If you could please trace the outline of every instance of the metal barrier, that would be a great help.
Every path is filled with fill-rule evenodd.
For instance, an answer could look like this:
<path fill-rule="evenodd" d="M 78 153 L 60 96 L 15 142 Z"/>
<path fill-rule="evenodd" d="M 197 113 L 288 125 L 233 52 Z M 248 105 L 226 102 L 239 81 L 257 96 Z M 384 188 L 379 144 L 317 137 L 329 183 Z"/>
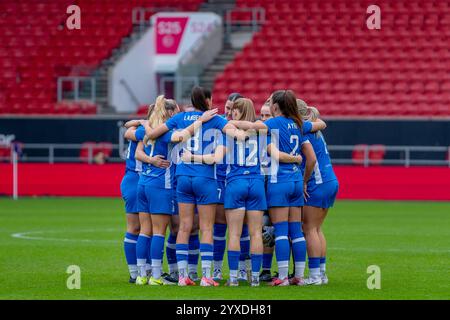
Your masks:
<path fill-rule="evenodd" d="M 73 100 L 77 101 L 82 99 L 84 100 L 88 100 L 95 103 L 96 97 L 96 79 L 93 77 L 84 77 L 69 76 L 65 77 L 58 77 L 57 82 L 57 96 L 58 102 L 64 100 Z M 89 95 L 85 97 L 80 95 L 80 83 L 85 83 L 89 85 Z M 73 85 L 73 89 L 68 91 L 72 93 L 69 96 L 64 90 L 64 83 L 69 83 Z"/>
<path fill-rule="evenodd" d="M 25 143 L 21 145 L 22 149 L 19 154 L 19 162 L 40 162 L 51 163 L 51 164 L 59 162 L 81 162 L 94 163 L 94 152 L 98 147 L 98 145 L 70 144 L 29 144 Z M 125 158 L 126 152 L 126 148 L 120 148 L 120 144 L 113 144 L 111 145 L 113 153 L 112 156 L 107 158 L 107 162 L 122 162 Z M 12 156 L 0 156 L 0 161 L 13 161 Z M 61 151 L 70 151 L 72 152 L 65 152 L 71 155 L 56 155 L 56 150 Z M 87 157 L 82 157 L 80 153 L 82 149 L 87 149 Z M 14 155 L 14 144 L 11 144 L 10 149 L 10 154 Z M 33 150 L 35 154 L 30 155 L 25 151 Z M 41 152 L 36 152 L 36 150 L 40 150 Z M 42 153 L 42 155 L 38 154 Z"/>
<path fill-rule="evenodd" d="M 228 40 L 232 32 L 239 31 L 248 31 L 255 32 L 259 31 L 260 26 L 264 24 L 266 20 L 265 19 L 265 9 L 261 7 L 254 7 L 250 8 L 242 7 L 237 7 L 237 8 L 226 10 L 226 17 L 225 21 L 226 25 L 226 35 Z M 232 15 L 234 13 L 248 13 L 249 11 L 251 14 L 251 20 L 233 20 Z"/>
<path fill-rule="evenodd" d="M 179 11 L 179 9 L 178 8 L 168 7 L 135 7 L 132 11 L 132 22 L 133 26 L 138 26 L 141 33 L 149 26 L 151 25 L 151 20 L 146 18 L 147 15 L 150 15 L 157 12 L 168 12 Z"/>
<path fill-rule="evenodd" d="M 352 164 L 363 165 L 367 167 L 375 163 L 385 165 L 402 165 L 406 167 L 413 165 L 446 165 L 450 167 L 450 147 L 440 146 L 383 146 L 384 152 L 398 153 L 400 154 L 399 159 L 391 159 L 383 157 L 381 160 L 376 160 L 370 159 L 370 151 L 373 150 L 373 146 L 367 145 L 351 146 L 347 145 L 337 146 L 338 145 L 332 146 L 328 145 L 327 148 L 330 151 L 334 151 L 334 155 L 331 153 L 332 162 L 336 164 Z M 413 154 L 417 152 L 426 153 L 443 153 L 444 157 L 444 160 L 430 159 L 414 159 Z M 353 153 L 355 151 L 363 151 L 363 159 L 353 159 L 352 154 L 350 157 L 340 158 L 337 156 L 337 152 L 344 151 Z"/>
<path fill-rule="evenodd" d="M 406 167 L 417 165 L 448 166 L 450 169 L 450 146 L 446 147 L 430 146 L 385 146 L 384 151 L 401 155 L 396 158 L 379 160 L 375 161 L 369 158 L 371 146 L 328 145 L 327 148 L 330 153 L 333 164 L 360 165 L 367 167 L 374 165 L 400 165 Z M 49 163 L 62 162 L 83 162 L 94 163 L 94 152 L 98 145 L 73 144 L 28 144 L 26 143 L 21 145 L 22 151 L 19 157 L 19 162 L 45 162 Z M 127 150 L 127 144 L 120 140 L 118 144 L 112 144 L 112 155 L 108 157 L 107 162 L 119 162 L 124 160 Z M 353 159 L 352 154 L 356 150 L 363 151 L 364 157 L 361 159 Z M 414 157 L 415 153 L 422 153 L 422 155 L 434 155 L 434 159 L 421 159 L 418 156 Z M 12 156 L 0 156 L 0 161 L 12 161 Z M 87 157 L 81 157 L 81 148 L 87 149 Z M 340 157 L 339 152 L 350 153 L 348 157 Z M 10 144 L 11 154 L 13 156 L 14 144 Z M 436 159 L 436 153 L 441 153 L 441 159 Z M 56 150 L 63 154 L 64 155 L 57 154 Z M 35 150 L 41 150 L 40 154 Z"/>

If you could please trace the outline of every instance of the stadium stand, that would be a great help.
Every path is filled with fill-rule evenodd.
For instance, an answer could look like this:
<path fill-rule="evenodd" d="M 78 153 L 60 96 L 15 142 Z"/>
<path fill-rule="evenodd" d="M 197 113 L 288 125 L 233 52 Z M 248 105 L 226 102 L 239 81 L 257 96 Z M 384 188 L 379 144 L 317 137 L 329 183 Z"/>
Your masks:
<path fill-rule="evenodd" d="M 366 26 L 366 9 L 374 1 L 325 0 L 321 1 L 307 0 L 303 1 L 291 0 L 278 1 L 266 0 L 236 0 L 237 7 L 264 7 L 266 11 L 266 22 L 263 27 L 215 80 L 214 89 L 215 105 L 223 106 L 228 93 L 237 91 L 254 99 L 255 105 L 259 108 L 273 90 L 290 88 L 309 104 L 319 107 L 322 114 L 328 116 L 450 116 L 450 40 L 450 1 L 439 0 L 421 1 L 417 0 L 377 1 L 381 9 L 381 30 L 368 30 Z M 237 12 L 231 16 L 237 20 L 251 19 L 250 13 Z"/>
<path fill-rule="evenodd" d="M 57 77 L 75 75 L 79 76 L 86 75 L 79 71 L 80 65 L 87 70 L 94 70 L 102 60 L 110 56 L 112 50 L 120 45 L 121 39 L 132 31 L 132 10 L 136 7 L 171 7 L 187 11 L 196 11 L 203 0 L 155 0 L 150 2 L 145 0 L 75 0 L 27 0 L 23 1 L 4 0 L 0 1 L 0 27 L 2 31 L 0 35 L 0 113 L 8 113 L 45 114 L 49 113 L 64 114 L 96 114 L 96 106 L 87 102 L 69 102 L 57 103 Z M 68 30 L 65 25 L 68 15 L 66 11 L 70 4 L 77 4 L 81 9 L 81 30 Z"/>

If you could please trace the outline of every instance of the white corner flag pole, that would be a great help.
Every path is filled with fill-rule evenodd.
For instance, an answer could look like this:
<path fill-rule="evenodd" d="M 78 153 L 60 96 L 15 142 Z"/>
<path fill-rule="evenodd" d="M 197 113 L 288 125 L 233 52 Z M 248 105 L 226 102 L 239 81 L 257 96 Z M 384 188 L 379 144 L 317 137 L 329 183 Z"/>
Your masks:
<path fill-rule="evenodd" d="M 17 152 L 15 146 L 13 146 L 12 149 L 12 154 L 13 174 L 13 199 L 16 200 L 18 199 L 18 157 Z"/>

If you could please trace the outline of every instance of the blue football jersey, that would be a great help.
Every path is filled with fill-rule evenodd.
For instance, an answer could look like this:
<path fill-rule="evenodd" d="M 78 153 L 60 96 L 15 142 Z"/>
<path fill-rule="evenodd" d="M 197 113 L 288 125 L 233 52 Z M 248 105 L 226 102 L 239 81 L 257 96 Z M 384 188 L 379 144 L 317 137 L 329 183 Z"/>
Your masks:
<path fill-rule="evenodd" d="M 209 121 L 201 125 L 201 130 L 197 130 L 194 136 L 185 143 L 177 147 L 181 149 L 184 148 L 188 150 L 193 154 L 200 155 L 213 154 L 218 143 L 217 138 L 221 133 L 227 122 L 225 119 L 219 116 L 215 116 Z M 197 176 L 206 177 L 216 179 L 215 165 L 210 165 L 199 163 L 187 163 L 179 162 L 176 167 L 176 175 Z M 193 111 L 191 112 L 186 112 L 178 113 L 167 121 L 166 124 L 170 130 L 183 129 L 187 127 L 197 120 L 203 113 L 199 111 Z"/>
<path fill-rule="evenodd" d="M 301 150 L 303 143 L 307 142 L 307 140 L 298 127 L 294 120 L 281 116 L 280 116 L 269 119 L 264 122 L 268 129 L 268 144 L 272 143 L 277 144 L 280 151 L 293 155 L 302 155 Z M 270 166 L 270 182 L 274 183 L 277 182 L 302 181 L 303 178 L 300 164 L 292 163 L 275 163 L 272 160 Z"/>
<path fill-rule="evenodd" d="M 226 163 L 229 164 L 229 169 L 226 174 L 226 181 L 229 182 L 237 178 L 264 178 L 261 166 L 261 153 L 260 151 L 262 143 L 260 143 L 259 135 L 254 135 L 243 141 L 239 141 L 230 137 L 227 138 L 227 142 L 226 144 L 227 148 Z"/>
<path fill-rule="evenodd" d="M 308 121 L 304 121 L 303 124 L 302 128 L 302 132 L 305 136 L 308 133 L 310 133 L 312 129 L 312 122 Z"/>
<path fill-rule="evenodd" d="M 144 140 L 143 139 L 145 135 L 145 129 L 143 126 L 139 126 L 135 132 L 135 137 L 137 141 L 134 141 L 130 140 L 129 143 L 126 156 L 126 170 L 136 171 L 137 172 L 141 172 L 142 170 L 142 162 L 138 160 L 135 159 L 135 152 L 137 147 L 138 141 Z"/>
<path fill-rule="evenodd" d="M 174 185 L 175 166 L 171 164 L 170 168 L 160 168 L 148 163 L 142 163 L 142 172 L 139 184 L 145 184 L 154 183 L 156 178 L 161 188 L 172 189 Z M 172 132 L 170 131 L 164 134 L 157 139 L 153 141 L 149 140 L 144 148 L 144 152 L 151 157 L 158 155 L 163 156 L 166 160 L 170 160 L 170 154 L 172 147 L 171 140 Z"/>
<path fill-rule="evenodd" d="M 330 181 L 337 180 L 336 176 L 333 169 L 325 140 L 322 133 L 319 131 L 316 133 L 307 133 L 306 136 L 310 142 L 315 152 L 317 160 L 314 170 L 308 182 L 308 185 L 313 184 L 319 184 Z M 302 166 L 303 171 L 305 167 L 305 159 L 303 159 Z"/>

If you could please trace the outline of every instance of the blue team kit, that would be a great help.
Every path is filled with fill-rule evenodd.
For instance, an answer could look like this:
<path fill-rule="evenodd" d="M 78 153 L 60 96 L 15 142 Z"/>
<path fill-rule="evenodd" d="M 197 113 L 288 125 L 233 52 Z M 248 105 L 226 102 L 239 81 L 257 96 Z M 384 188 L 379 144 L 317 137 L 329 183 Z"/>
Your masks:
<path fill-rule="evenodd" d="M 305 160 L 301 164 L 291 163 L 265 163 L 261 157 L 267 152 L 258 135 L 251 136 L 244 141 L 239 141 L 225 136 L 222 132 L 227 122 L 223 117 L 215 116 L 209 121 L 203 124 L 200 133 L 196 132 L 193 137 L 177 149 L 180 154 L 185 147 L 193 154 L 206 154 L 214 152 L 215 147 L 221 144 L 227 146 L 227 153 L 223 163 L 212 165 L 200 163 L 188 163 L 182 162 L 172 163 L 169 168 L 163 169 L 136 160 L 134 156 L 138 142 L 130 140 L 126 160 L 126 172 L 121 184 L 121 189 L 127 213 L 146 212 L 154 214 L 178 214 L 178 202 L 202 205 L 213 204 L 223 204 L 226 209 L 265 210 L 270 207 L 302 206 L 306 205 L 324 208 L 333 206 L 338 189 L 338 182 L 334 173 L 323 136 L 320 132 L 312 133 L 312 122 L 305 121 L 301 130 L 294 120 L 281 116 L 270 119 L 264 122 L 268 129 L 266 144 L 276 143 L 280 151 L 293 155 L 303 155 L 301 151 L 303 143 L 311 143 L 316 153 L 317 162 L 311 177 L 307 183 L 309 198 L 305 200 L 303 193 L 303 175 Z M 149 141 L 143 151 L 149 156 L 160 155 L 170 160 L 173 147 L 171 136 L 174 131 L 186 128 L 199 118 L 203 112 L 193 111 L 176 114 L 165 123 L 169 131 L 154 141 Z M 145 133 L 144 127 L 139 126 L 136 131 L 136 140 L 143 140 Z M 267 174 L 267 187 L 264 181 Z"/>

